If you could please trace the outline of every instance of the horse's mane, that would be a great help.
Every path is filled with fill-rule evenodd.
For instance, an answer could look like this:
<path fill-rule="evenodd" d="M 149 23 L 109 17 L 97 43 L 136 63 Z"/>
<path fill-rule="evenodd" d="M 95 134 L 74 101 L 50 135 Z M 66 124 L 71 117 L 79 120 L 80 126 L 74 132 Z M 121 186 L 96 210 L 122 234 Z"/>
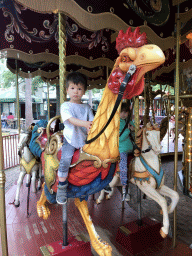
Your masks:
<path fill-rule="evenodd" d="M 142 127 L 137 133 L 135 143 L 140 150 L 142 147 L 143 135 L 143 133 L 144 127 Z M 134 156 L 140 156 L 141 152 L 141 151 L 137 149 L 135 149 L 134 152 Z"/>
<path fill-rule="evenodd" d="M 142 127 L 137 133 L 135 143 L 139 149 L 135 149 L 134 152 L 134 156 L 138 157 L 139 155 L 140 157 L 142 147 L 143 137 L 143 133 L 144 129 L 147 131 L 155 130 L 159 131 L 160 129 L 158 125 L 158 124 L 151 125 L 151 123 L 147 123 L 147 125 Z"/>

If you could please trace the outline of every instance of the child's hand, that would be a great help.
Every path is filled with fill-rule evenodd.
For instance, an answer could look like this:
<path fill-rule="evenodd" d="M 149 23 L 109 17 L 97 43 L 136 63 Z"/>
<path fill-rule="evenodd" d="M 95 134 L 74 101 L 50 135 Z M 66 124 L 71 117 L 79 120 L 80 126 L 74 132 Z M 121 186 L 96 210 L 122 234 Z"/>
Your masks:
<path fill-rule="evenodd" d="M 86 126 L 85 126 L 87 130 L 87 134 L 90 130 L 92 125 L 92 121 L 87 121 L 86 124 Z"/>
<path fill-rule="evenodd" d="M 134 131 L 134 126 L 129 124 L 128 127 L 131 131 Z"/>

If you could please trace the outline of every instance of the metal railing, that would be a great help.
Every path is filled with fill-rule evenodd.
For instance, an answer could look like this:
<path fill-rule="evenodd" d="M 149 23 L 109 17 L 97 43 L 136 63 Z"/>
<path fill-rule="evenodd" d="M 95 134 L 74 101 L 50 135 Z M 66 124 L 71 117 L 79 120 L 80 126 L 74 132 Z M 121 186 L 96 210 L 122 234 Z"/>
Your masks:
<path fill-rule="evenodd" d="M 3 152 L 4 168 L 3 168 L 4 170 L 15 166 L 19 165 L 19 158 L 17 150 L 18 146 L 19 136 L 19 134 L 12 134 L 14 135 L 2 136 L 3 144 Z"/>

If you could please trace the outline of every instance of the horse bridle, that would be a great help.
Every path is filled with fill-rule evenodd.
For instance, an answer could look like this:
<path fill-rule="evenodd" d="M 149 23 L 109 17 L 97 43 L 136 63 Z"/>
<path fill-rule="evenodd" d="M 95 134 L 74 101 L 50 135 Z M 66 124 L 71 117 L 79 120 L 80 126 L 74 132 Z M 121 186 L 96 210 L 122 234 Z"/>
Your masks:
<path fill-rule="evenodd" d="M 152 146 L 149 142 L 147 138 L 146 131 L 146 127 L 144 131 L 145 132 L 145 136 L 148 144 L 149 145 L 147 149 L 141 151 L 141 153 L 145 153 L 149 152 L 152 148 Z"/>
<path fill-rule="evenodd" d="M 147 149 L 143 150 L 140 149 L 136 144 L 133 138 L 131 132 L 129 135 L 133 145 L 133 149 L 135 150 L 136 149 L 140 151 L 141 153 L 145 153 L 149 152 L 152 148 L 152 147 L 147 138 L 146 133 L 146 128 L 145 130 L 145 134 L 148 145 L 149 145 Z"/>
<path fill-rule="evenodd" d="M 116 100 L 114 107 L 110 116 L 107 122 L 103 128 L 96 136 L 89 140 L 86 140 L 86 144 L 89 144 L 97 139 L 105 130 L 108 126 L 115 114 L 118 108 L 121 101 L 127 84 L 131 79 L 132 75 L 134 74 L 136 70 L 136 66 L 135 65 L 131 65 L 128 70 L 122 83 L 121 83 L 117 99 Z"/>

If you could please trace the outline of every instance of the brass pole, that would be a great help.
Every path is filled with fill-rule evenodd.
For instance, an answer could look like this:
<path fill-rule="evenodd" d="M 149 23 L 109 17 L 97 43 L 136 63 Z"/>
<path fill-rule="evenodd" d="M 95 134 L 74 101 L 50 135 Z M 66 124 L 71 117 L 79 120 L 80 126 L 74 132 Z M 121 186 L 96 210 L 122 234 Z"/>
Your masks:
<path fill-rule="evenodd" d="M 66 27 L 65 29 L 66 23 L 66 18 L 64 14 L 60 13 L 58 14 L 59 18 L 59 77 L 60 95 L 60 106 L 65 100 L 66 102 L 66 90 L 65 86 L 66 72 Z"/>
<path fill-rule="evenodd" d="M 176 74 L 175 91 L 175 145 L 174 164 L 174 190 L 177 191 L 177 174 L 178 156 L 178 121 L 179 103 L 179 66 L 180 48 L 180 28 L 179 9 L 179 4 L 178 6 L 178 12 L 176 28 L 177 28 L 176 37 Z M 175 208 L 174 213 L 174 221 L 173 240 L 173 247 L 177 246 L 176 245 L 176 241 L 177 227 L 176 228 L 177 220 L 177 208 Z"/>
<path fill-rule="evenodd" d="M 60 95 L 60 105 L 63 104 L 67 97 L 66 88 L 66 18 L 64 14 L 60 13 L 59 14 L 59 58 L 59 75 Z M 65 247 L 68 243 L 67 224 L 67 204 L 63 205 L 62 206 L 63 226 L 63 244 Z"/>
<path fill-rule="evenodd" d="M 139 125 L 140 125 L 139 118 L 139 97 L 137 96 L 135 97 L 134 108 L 134 113 L 135 129 L 135 140 L 137 135 L 137 134 L 140 128 Z M 138 187 L 137 189 L 137 196 L 138 212 L 138 226 L 141 226 L 142 224 L 142 216 L 141 199 L 141 191 Z"/>
<path fill-rule="evenodd" d="M 135 137 L 136 139 L 136 135 L 139 130 L 140 126 L 139 128 L 140 121 L 139 123 L 139 97 L 137 97 L 139 96 L 135 97 L 134 110 L 134 115 L 135 129 Z"/>
<path fill-rule="evenodd" d="M 50 119 L 50 104 L 49 91 L 49 83 L 47 80 L 47 103 L 48 117 L 48 122 Z"/>
<path fill-rule="evenodd" d="M 1 150 L 0 159 L 0 203 L 0 221 L 1 237 L 2 255 L 4 256 L 8 256 L 8 252 L 7 237 L 6 220 L 5 200 L 5 183 L 6 179 L 5 174 L 3 168 L 3 149 L 2 136 L 1 121 L 0 124 L 0 146 Z"/>
<path fill-rule="evenodd" d="M 169 128 L 170 124 L 169 126 L 170 114 L 170 96 L 169 95 L 170 91 L 170 87 L 168 84 L 168 99 L 167 106 L 167 110 L 168 114 L 167 112 L 168 120 L 168 153 L 169 151 L 169 141 L 170 135 Z"/>
<path fill-rule="evenodd" d="M 160 84 L 161 93 L 160 106 L 160 116 L 162 116 L 162 112 L 163 108 L 162 103 L 163 105 L 162 96 L 162 84 Z"/>
<path fill-rule="evenodd" d="M 191 183 L 189 183 L 191 168 L 191 155 L 192 141 L 190 140 L 191 134 L 190 135 L 191 129 L 191 125 L 192 107 L 188 108 L 188 113 L 186 129 L 186 134 L 185 138 L 186 142 L 184 154 L 185 154 L 185 167 L 184 171 L 185 177 L 185 193 L 188 194 L 189 184 Z"/>
<path fill-rule="evenodd" d="M 147 108 L 146 110 L 147 104 L 147 89 L 148 85 L 145 85 L 144 90 L 144 106 L 145 104 L 144 108 L 144 112 L 143 121 L 144 127 L 147 123 L 147 122 L 146 118 L 147 120 L 146 115 Z M 146 83 L 146 80 L 145 81 Z"/>
<path fill-rule="evenodd" d="M 20 125 L 20 112 L 19 97 L 19 92 L 18 77 L 18 68 L 17 59 L 16 62 L 16 95 L 17 111 L 17 123 L 18 127 L 19 139 L 20 137 L 21 128 Z"/>

